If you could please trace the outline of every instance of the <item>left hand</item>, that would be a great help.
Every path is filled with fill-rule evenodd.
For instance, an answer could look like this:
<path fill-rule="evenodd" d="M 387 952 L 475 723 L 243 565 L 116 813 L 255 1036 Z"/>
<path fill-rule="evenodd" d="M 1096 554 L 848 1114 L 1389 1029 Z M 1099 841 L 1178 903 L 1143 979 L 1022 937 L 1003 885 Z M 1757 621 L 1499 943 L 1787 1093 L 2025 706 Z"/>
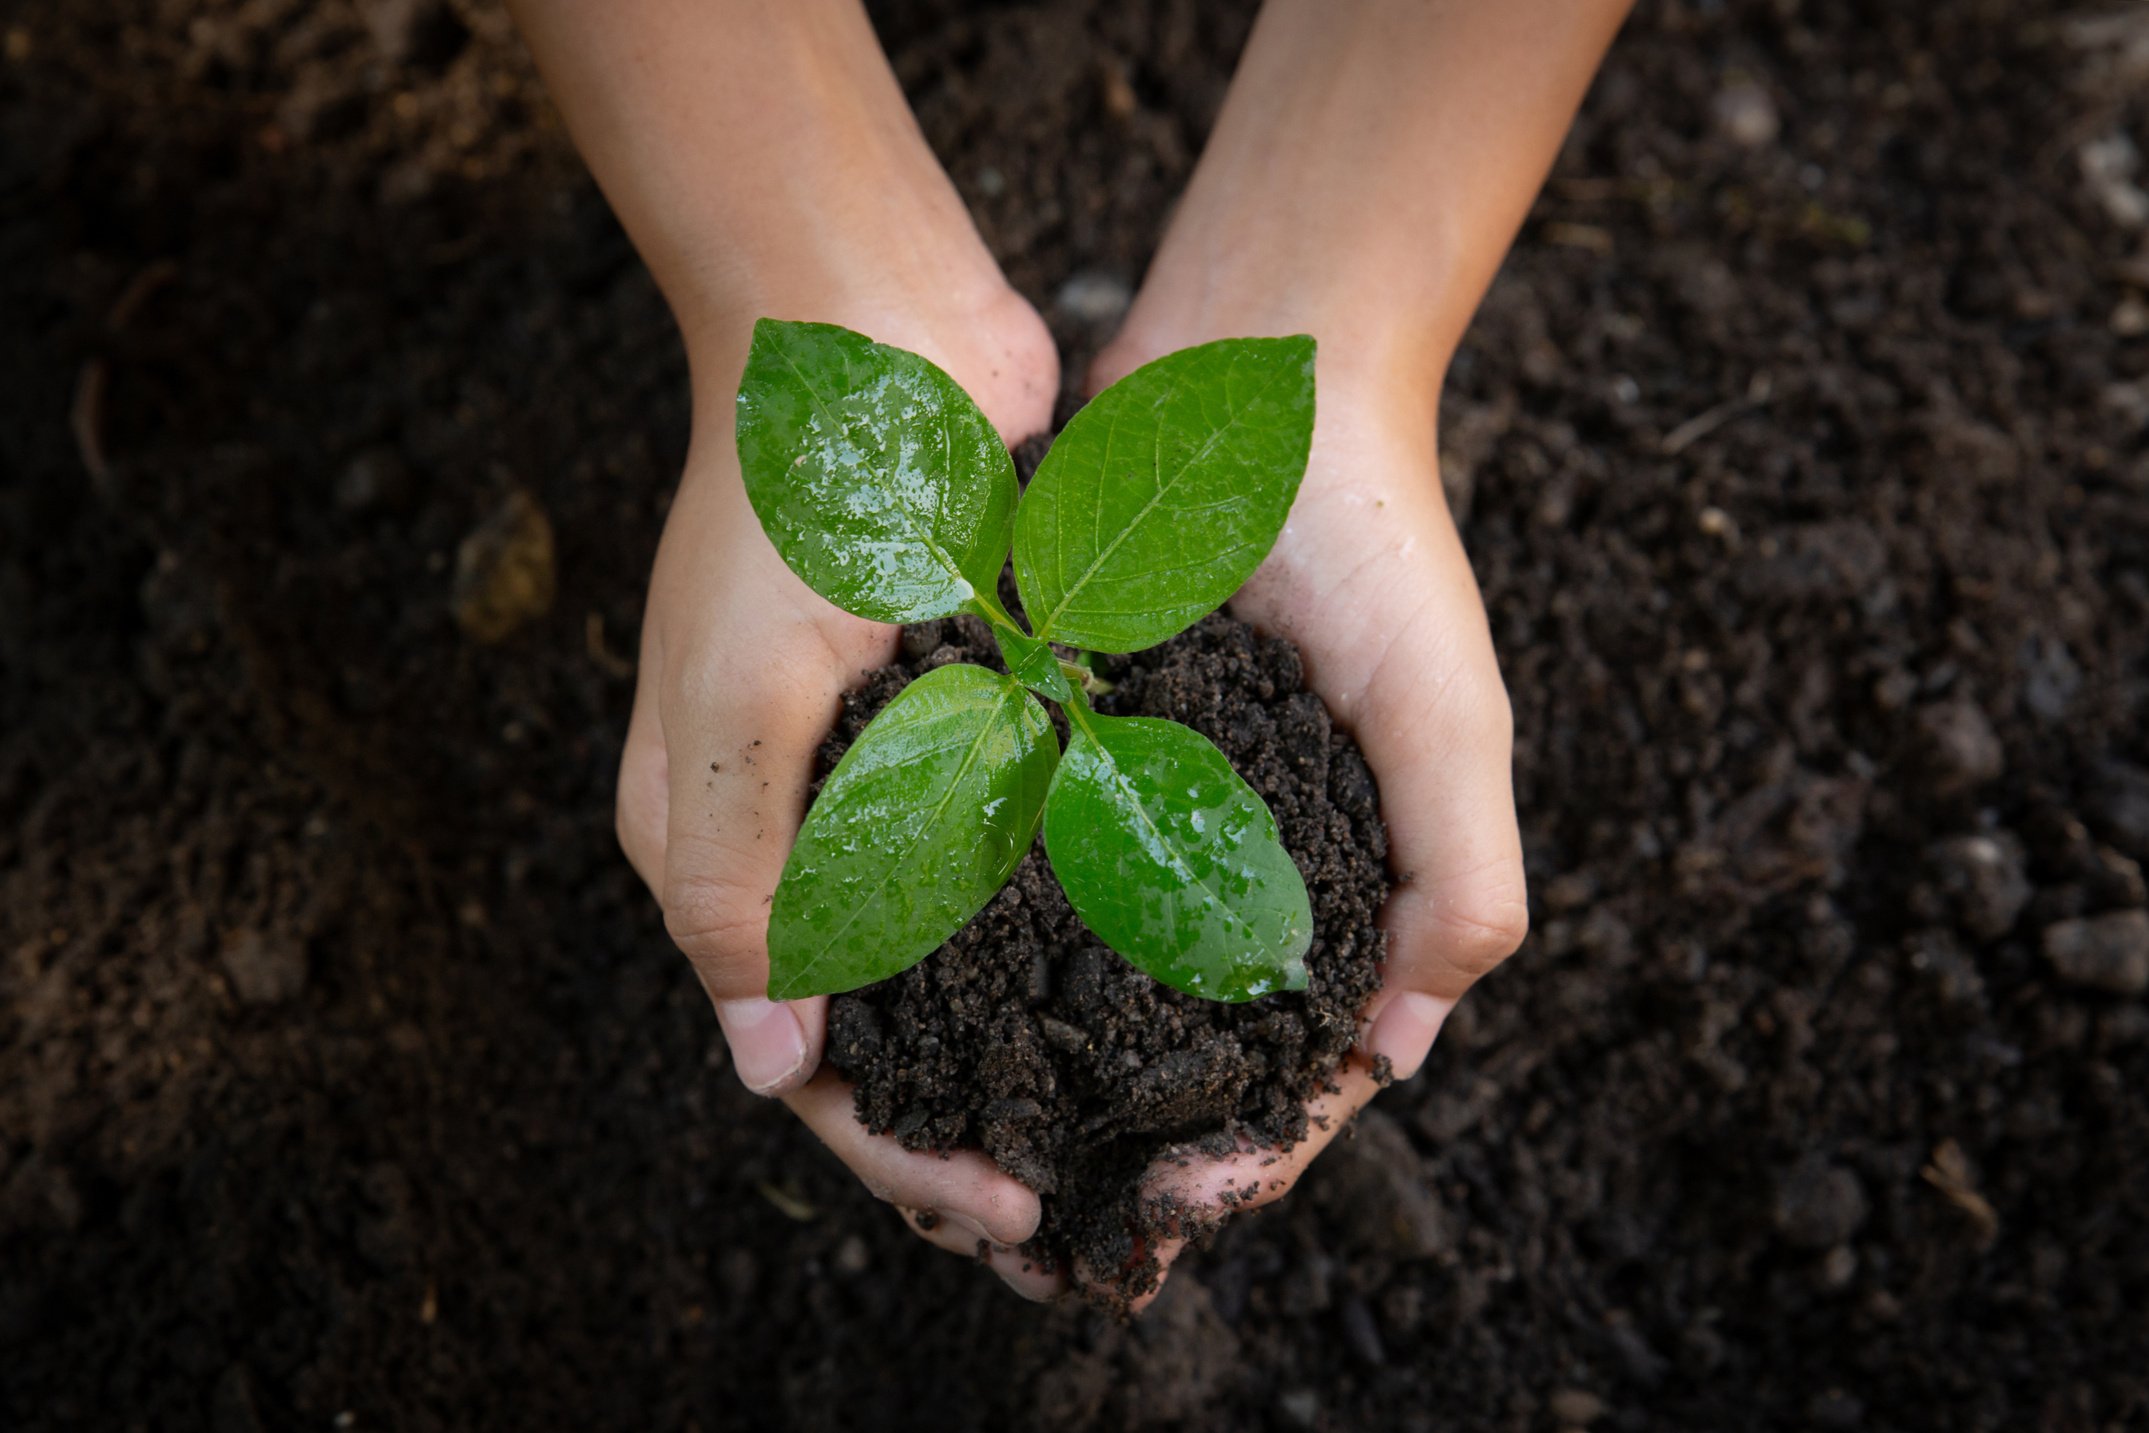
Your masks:
<path fill-rule="evenodd" d="M 1525 882 L 1511 780 L 1512 720 L 1479 593 L 1440 485 L 1435 427 L 1437 384 L 1335 371 L 1321 366 L 1317 420 L 1308 473 L 1281 537 L 1264 565 L 1230 605 L 1236 616 L 1298 644 L 1310 684 L 1359 744 L 1379 784 L 1398 883 L 1381 917 L 1390 938 L 1382 985 L 1365 1011 L 1359 1047 L 1335 1073 L 1336 1090 L 1309 1105 L 1312 1127 L 1306 1139 L 1285 1153 L 1251 1149 L 1225 1159 L 1154 1165 L 1149 1187 L 1221 1213 L 1226 1190 L 1257 1190 L 1241 1210 L 1278 1199 L 1378 1090 L 1371 1060 L 1385 1056 L 1394 1079 L 1409 1079 L 1420 1069 L 1445 1018 L 1468 989 L 1516 949 L 1527 929 Z M 1177 343 L 1142 350 L 1115 344 L 1092 369 L 1092 392 Z M 1186 1240 L 1174 1237 L 1156 1251 L 1167 1267 Z"/>

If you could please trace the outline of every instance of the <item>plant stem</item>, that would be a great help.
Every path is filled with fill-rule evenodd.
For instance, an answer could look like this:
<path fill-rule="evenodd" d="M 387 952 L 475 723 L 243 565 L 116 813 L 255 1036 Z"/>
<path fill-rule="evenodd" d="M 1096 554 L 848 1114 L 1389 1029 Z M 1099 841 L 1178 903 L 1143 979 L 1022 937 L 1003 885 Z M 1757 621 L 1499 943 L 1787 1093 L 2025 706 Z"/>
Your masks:
<path fill-rule="evenodd" d="M 1108 680 L 1083 663 L 1061 660 L 1059 664 L 1062 672 L 1069 678 L 1072 686 L 1085 692 L 1101 696 L 1109 693 L 1115 689 L 1116 684 Z"/>
<path fill-rule="evenodd" d="M 1091 718 L 1094 714 L 1090 706 L 1087 692 L 1081 681 L 1070 682 L 1072 700 L 1061 704 L 1069 719 L 1070 723 L 1095 740 L 1097 734 Z"/>
<path fill-rule="evenodd" d="M 1004 608 L 993 594 L 973 589 L 972 595 L 964 605 L 967 610 L 998 630 L 1012 634 L 1026 641 L 1035 641 Z"/>

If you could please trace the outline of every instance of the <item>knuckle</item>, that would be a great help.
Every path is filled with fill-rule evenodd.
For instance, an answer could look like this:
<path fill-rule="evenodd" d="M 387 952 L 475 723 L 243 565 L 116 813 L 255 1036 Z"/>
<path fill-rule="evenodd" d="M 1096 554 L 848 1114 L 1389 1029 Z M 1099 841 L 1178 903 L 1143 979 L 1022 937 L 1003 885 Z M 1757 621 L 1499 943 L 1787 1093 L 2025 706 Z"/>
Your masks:
<path fill-rule="evenodd" d="M 1504 749 L 1511 748 L 1513 737 L 1513 711 L 1511 698 L 1497 670 L 1475 673 L 1459 682 L 1459 705 L 1465 722 L 1481 741 Z"/>
<path fill-rule="evenodd" d="M 766 938 L 766 913 L 760 901 L 733 883 L 712 878 L 668 876 L 663 903 L 667 933 L 694 964 L 717 998 L 760 993 L 758 975 L 759 955 Z"/>
<path fill-rule="evenodd" d="M 1474 981 L 1496 968 L 1519 948 L 1529 929 L 1525 884 L 1519 868 L 1474 881 L 1435 908 L 1439 933 L 1449 961 L 1467 978 Z"/>

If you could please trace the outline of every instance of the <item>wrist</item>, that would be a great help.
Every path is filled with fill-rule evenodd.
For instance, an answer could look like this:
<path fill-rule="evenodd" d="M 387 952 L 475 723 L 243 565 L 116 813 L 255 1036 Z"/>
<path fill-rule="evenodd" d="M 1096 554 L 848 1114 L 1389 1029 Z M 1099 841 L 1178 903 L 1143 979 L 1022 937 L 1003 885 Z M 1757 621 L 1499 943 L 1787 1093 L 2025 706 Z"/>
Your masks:
<path fill-rule="evenodd" d="M 913 132 L 911 146 L 895 144 L 861 119 L 845 137 L 820 136 L 825 159 L 805 167 L 812 182 L 742 199 L 715 189 L 687 210 L 663 248 L 686 258 L 665 265 L 658 276 L 677 319 L 701 395 L 707 373 L 728 391 L 735 384 L 754 322 L 764 317 L 842 324 L 885 342 L 925 352 L 968 388 L 990 375 L 967 366 L 978 349 L 1017 342 L 1036 317 L 1009 287 L 954 190 Z M 969 329 L 986 342 L 956 342 Z"/>
<path fill-rule="evenodd" d="M 1243 267 L 1219 255 L 1199 282 L 1181 282 L 1158 261 L 1121 330 L 1096 360 L 1089 385 L 1095 391 L 1149 361 L 1177 349 L 1222 338 L 1311 334 L 1317 341 L 1317 411 L 1323 418 L 1345 411 L 1378 410 L 1427 427 L 1437 419 L 1438 404 L 1453 346 L 1443 329 L 1428 321 L 1425 308 L 1406 305 L 1393 288 L 1333 273 L 1351 263 L 1329 255 L 1316 260 L 1281 259 L 1275 266 Z M 1294 272 L 1313 276 L 1301 283 L 1285 276 Z"/>
<path fill-rule="evenodd" d="M 693 365 L 698 397 L 730 399 L 754 319 L 767 315 L 842 323 L 910 348 L 943 331 L 952 336 L 933 357 L 967 386 L 991 378 L 991 362 L 964 372 L 957 367 L 993 344 L 954 342 L 965 326 L 983 324 L 1003 349 L 1022 325 L 988 251 L 921 134 L 858 0 L 713 0 L 690 6 L 667 0 L 511 0 L 511 6 L 588 163 L 673 309 Z"/>
<path fill-rule="evenodd" d="M 1057 357 L 1048 333 L 1033 311 L 988 261 L 972 266 L 959 251 L 923 271 L 905 262 L 889 262 L 887 254 L 838 253 L 825 242 L 820 253 L 765 267 L 732 267 L 715 283 L 673 306 L 689 359 L 697 405 L 733 396 L 756 321 L 767 318 L 838 324 L 932 359 L 984 405 L 995 376 L 1042 376 L 1046 388 L 1057 384 Z"/>
<path fill-rule="evenodd" d="M 1108 351 L 1114 358 L 1131 358 L 1128 368 L 1178 348 L 1222 338 L 1312 334 L 1318 344 L 1322 380 L 1348 381 L 1353 387 L 1400 385 L 1411 389 L 1438 391 L 1454 346 L 1423 306 L 1409 304 L 1395 288 L 1361 278 L 1329 282 L 1320 272 L 1330 266 L 1350 267 L 1352 260 L 1327 253 L 1300 266 L 1291 260 L 1255 268 L 1223 262 L 1196 284 L 1175 283 L 1170 274 L 1154 272 Z M 1285 277 L 1295 272 L 1312 278 Z"/>

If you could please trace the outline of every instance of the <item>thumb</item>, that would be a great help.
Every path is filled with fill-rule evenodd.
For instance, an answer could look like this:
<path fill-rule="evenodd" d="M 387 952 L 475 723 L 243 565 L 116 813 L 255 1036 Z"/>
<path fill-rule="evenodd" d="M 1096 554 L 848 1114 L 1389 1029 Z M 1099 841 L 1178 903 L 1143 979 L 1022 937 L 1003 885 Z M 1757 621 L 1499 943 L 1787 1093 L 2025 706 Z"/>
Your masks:
<path fill-rule="evenodd" d="M 1525 876 L 1513 794 L 1511 709 L 1473 592 L 1468 602 L 1435 599 L 1420 606 L 1420 620 L 1407 624 L 1364 689 L 1356 735 L 1380 783 L 1383 811 L 1390 828 L 1394 865 L 1403 878 L 1383 915 L 1391 944 L 1381 989 L 1368 1008 L 1366 1052 L 1388 1058 L 1396 1078 L 1408 1078 L 1420 1068 L 1446 1016 L 1472 985 L 1515 951 L 1528 929 Z"/>
<path fill-rule="evenodd" d="M 666 751 L 664 843 L 659 892 L 668 932 L 684 953 L 713 1002 L 741 1081 L 760 1094 L 784 1094 L 805 1083 L 819 1063 L 825 1026 L 825 997 L 774 1003 L 766 996 L 769 974 L 767 935 L 771 901 L 804 812 L 816 748 L 836 709 L 842 669 L 832 661 L 810 661 L 798 648 L 817 653 L 823 641 L 811 623 L 764 643 L 728 644 L 722 652 L 700 654 L 667 681 L 658 701 Z M 768 660 L 774 651 L 789 651 L 787 660 Z"/>
<path fill-rule="evenodd" d="M 718 785 L 723 759 L 703 754 L 724 744 L 713 730 L 698 740 L 690 735 L 680 774 L 702 770 L 712 779 L 698 787 L 685 779 L 680 801 L 673 800 L 673 767 L 647 654 L 644 680 L 637 694 L 622 760 L 616 808 L 617 835 L 630 863 L 659 900 L 669 929 L 711 998 L 740 1080 L 757 1093 L 780 1096 L 802 1085 L 818 1065 L 825 1026 L 825 997 L 780 1004 L 766 999 L 765 896 L 781 876 L 781 856 L 771 868 L 758 840 L 739 843 L 723 835 L 753 823 L 752 830 L 766 830 L 776 777 Z M 734 761 L 743 774 L 778 768 L 787 748 L 781 738 L 747 736 Z M 676 846 L 671 836 L 671 813 L 683 804 L 691 813 L 687 838 Z"/>

